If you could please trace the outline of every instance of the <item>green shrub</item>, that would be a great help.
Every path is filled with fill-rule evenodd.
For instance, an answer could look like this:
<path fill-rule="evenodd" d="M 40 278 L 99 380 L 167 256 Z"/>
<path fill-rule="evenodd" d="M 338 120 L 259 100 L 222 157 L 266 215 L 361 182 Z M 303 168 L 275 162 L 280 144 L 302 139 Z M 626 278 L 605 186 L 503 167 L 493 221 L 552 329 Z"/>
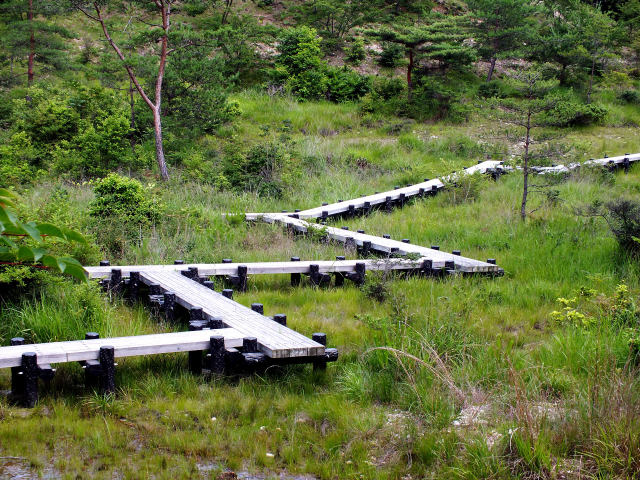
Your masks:
<path fill-rule="evenodd" d="M 327 81 L 328 95 L 328 99 L 336 102 L 353 101 L 357 100 L 368 93 L 370 88 L 370 83 L 368 78 L 346 68 L 336 69 L 338 68 L 330 68 L 327 73 L 328 83 Z"/>
<path fill-rule="evenodd" d="M 507 96 L 504 85 L 499 80 L 492 80 L 494 81 L 482 83 L 478 88 L 478 96 L 485 98 L 503 98 Z"/>
<path fill-rule="evenodd" d="M 621 247 L 626 250 L 635 253 L 640 252 L 640 204 L 634 201 L 626 199 L 621 199 L 606 203 L 604 216 L 611 231 L 613 233 Z"/>
<path fill-rule="evenodd" d="M 96 198 L 89 204 L 89 214 L 93 219 L 93 223 L 99 243 L 113 254 L 123 253 L 126 243 L 140 237 L 158 218 L 161 212 L 161 207 L 138 180 L 112 173 L 106 177 L 94 182 L 94 191 Z"/>
<path fill-rule="evenodd" d="M 405 54 L 404 47 L 396 43 L 390 42 L 382 42 L 382 50 L 379 55 L 378 62 L 381 66 L 387 67 L 394 68 L 401 64 L 404 58 Z"/>
<path fill-rule="evenodd" d="M 360 37 L 356 37 L 352 43 L 349 47 L 345 48 L 345 52 L 347 61 L 357 65 L 361 63 L 366 57 L 366 53 L 364 45 L 364 40 Z"/>
<path fill-rule="evenodd" d="M 284 166 L 289 163 L 290 158 L 283 146 L 276 143 L 267 143 L 253 146 L 244 156 L 236 151 L 227 156 L 223 179 L 236 189 L 255 192 L 262 196 L 280 197 L 284 184 L 281 177 Z"/>
<path fill-rule="evenodd" d="M 8 164 L 13 167 L 4 173 L 22 182 L 33 180 L 36 171 L 52 169 L 58 173 L 75 178 L 105 175 L 115 169 L 124 167 L 135 168 L 141 166 L 132 152 L 129 142 L 131 134 L 129 123 L 129 113 L 124 104 L 111 90 L 98 86 L 83 86 L 73 83 L 64 88 L 46 88 L 42 86 L 32 87 L 29 91 L 30 101 L 22 98 L 13 101 L 11 115 L 12 142 L 0 151 L 0 169 Z"/>
<path fill-rule="evenodd" d="M 106 177 L 94 182 L 94 191 L 96 198 L 90 205 L 90 216 L 99 218 L 114 217 L 139 225 L 148 225 L 157 220 L 160 212 L 158 204 L 152 199 L 138 180 L 113 173 Z"/>
<path fill-rule="evenodd" d="M 372 91 L 379 99 L 388 100 L 405 95 L 406 87 L 406 82 L 399 78 L 395 77 L 376 77 L 372 83 Z"/>
<path fill-rule="evenodd" d="M 41 157 L 37 149 L 34 147 L 30 137 L 26 132 L 16 132 L 11 136 L 7 142 L 0 144 L 0 187 L 5 187 L 33 181 L 37 177 L 41 167 Z"/>
<path fill-rule="evenodd" d="M 626 103 L 633 104 L 640 104 L 640 93 L 636 90 L 624 90 L 617 96 L 620 100 Z"/>
<path fill-rule="evenodd" d="M 292 94 L 304 100 L 316 100 L 325 99 L 337 102 L 356 100 L 366 94 L 370 88 L 368 79 L 347 68 L 336 68 L 330 67 L 321 58 L 320 40 L 315 30 L 308 27 L 300 27 L 287 30 L 281 34 L 279 48 L 280 54 L 278 58 L 276 67 L 269 72 L 271 83 L 270 87 L 284 87 Z"/>
<path fill-rule="evenodd" d="M 416 118 L 426 118 L 436 120 L 446 119 L 455 122 L 461 122 L 466 120 L 470 108 L 461 102 L 461 94 L 452 89 L 449 83 L 445 83 L 442 79 L 437 79 L 428 77 L 424 77 L 418 86 L 414 90 L 411 112 L 412 116 Z"/>
<path fill-rule="evenodd" d="M 553 109 L 547 113 L 547 120 L 548 124 L 559 127 L 580 126 L 584 126 L 602 122 L 606 116 L 608 112 L 605 107 L 594 104 L 584 104 L 569 100 L 562 100 L 557 102 Z"/>

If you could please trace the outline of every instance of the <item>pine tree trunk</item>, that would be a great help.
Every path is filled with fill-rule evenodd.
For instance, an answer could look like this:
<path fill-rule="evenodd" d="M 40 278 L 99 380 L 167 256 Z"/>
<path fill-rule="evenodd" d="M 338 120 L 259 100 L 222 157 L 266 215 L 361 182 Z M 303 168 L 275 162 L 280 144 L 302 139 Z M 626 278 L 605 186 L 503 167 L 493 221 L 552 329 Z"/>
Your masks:
<path fill-rule="evenodd" d="M 161 175 L 164 180 L 169 180 L 169 176 L 166 164 L 164 152 L 163 147 L 162 126 L 161 121 L 161 115 L 159 107 L 155 107 L 157 108 L 152 109 L 153 113 L 154 133 L 155 137 L 156 155 L 157 162 L 160 170 Z"/>
<path fill-rule="evenodd" d="M 587 104 L 591 104 L 591 96 L 593 85 L 593 80 L 595 72 L 595 66 L 596 62 L 595 55 L 592 60 L 592 64 L 590 76 L 589 85 L 587 95 Z"/>
<path fill-rule="evenodd" d="M 33 27 L 33 0 L 29 0 L 28 5 L 28 10 L 27 15 L 29 23 L 30 33 L 29 47 L 28 66 L 27 76 L 28 80 L 28 84 L 29 88 L 32 84 L 34 79 L 34 68 L 35 46 L 35 37 Z"/>
<path fill-rule="evenodd" d="M 490 62 L 490 66 L 488 74 L 487 79 L 486 81 L 489 82 L 493 79 L 492 78 L 495 68 L 496 63 L 496 59 L 495 56 L 491 58 Z"/>
<path fill-rule="evenodd" d="M 525 147 L 523 162 L 523 193 L 520 213 L 522 222 L 526 220 L 526 211 L 528 192 L 528 185 L 529 167 L 528 169 L 529 159 L 530 133 L 531 129 L 531 116 L 532 114 L 530 110 L 527 115 L 527 117 Z"/>
<path fill-rule="evenodd" d="M 408 102 L 411 103 L 412 99 L 412 72 L 414 64 L 413 51 L 413 49 L 409 49 L 409 63 L 407 69 L 407 76 L 408 98 Z"/>

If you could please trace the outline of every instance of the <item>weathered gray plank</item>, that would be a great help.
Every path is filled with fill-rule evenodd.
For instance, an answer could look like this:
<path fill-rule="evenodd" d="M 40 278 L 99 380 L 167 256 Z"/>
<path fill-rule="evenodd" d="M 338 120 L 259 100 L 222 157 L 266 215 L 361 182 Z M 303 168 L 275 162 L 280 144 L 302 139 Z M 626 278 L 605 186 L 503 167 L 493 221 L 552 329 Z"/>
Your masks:
<path fill-rule="evenodd" d="M 20 366 L 22 354 L 28 352 L 36 352 L 38 365 L 80 361 L 97 360 L 99 352 L 101 346 L 113 346 L 115 358 L 177 352 L 183 352 L 208 349 L 210 337 L 216 335 L 224 336 L 226 348 L 242 346 L 242 340 L 245 335 L 231 328 L 223 329 L 194 331 L 96 339 L 21 345 L 0 347 L 0 368 Z"/>
<path fill-rule="evenodd" d="M 324 351 L 324 346 L 240 304 L 221 295 L 175 271 L 149 271 L 141 273 L 141 280 L 149 284 L 159 284 L 164 290 L 169 290 L 176 294 L 176 302 L 187 308 L 202 308 L 204 313 L 214 317 L 221 317 L 225 324 L 247 337 L 256 337 L 261 351 L 271 358 L 278 358 L 312 356 L 322 355 Z"/>

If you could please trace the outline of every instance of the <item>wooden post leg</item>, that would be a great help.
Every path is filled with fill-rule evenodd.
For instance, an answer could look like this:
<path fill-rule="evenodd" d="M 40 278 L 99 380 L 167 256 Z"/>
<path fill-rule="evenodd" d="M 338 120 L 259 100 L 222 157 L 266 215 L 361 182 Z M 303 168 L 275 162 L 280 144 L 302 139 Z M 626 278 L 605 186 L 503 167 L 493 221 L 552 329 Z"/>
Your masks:
<path fill-rule="evenodd" d="M 24 395 L 24 375 L 22 371 L 22 367 L 18 366 L 16 367 L 11 367 L 11 396 L 14 401 L 19 401 Z M 11 339 L 10 344 L 11 346 L 22 345 L 26 344 L 24 338 L 20 337 L 16 337 Z"/>
<path fill-rule="evenodd" d="M 188 351 L 188 367 L 190 372 L 195 375 L 200 375 L 202 372 L 202 358 L 203 356 L 202 351 L 198 350 L 199 351 Z M 198 331 L 203 329 L 202 321 L 191 321 L 189 324 L 189 331 Z"/>
<path fill-rule="evenodd" d="M 327 343 L 327 339 L 326 334 L 322 333 L 313 333 L 312 336 L 312 340 L 325 346 L 326 348 Z M 326 364 L 327 364 L 326 360 L 322 359 L 323 360 L 317 360 L 313 362 L 313 371 L 319 371 L 326 370 Z"/>
<path fill-rule="evenodd" d="M 36 404 L 38 400 L 38 385 L 39 373 L 37 365 L 37 356 L 35 352 L 27 352 L 22 354 L 22 363 L 21 367 L 24 380 L 24 394 L 22 400 L 22 405 L 28 408 L 33 408 Z"/>
<path fill-rule="evenodd" d="M 100 387 L 101 393 L 106 394 L 115 393 L 115 366 L 114 347 L 110 346 L 101 346 L 99 353 L 99 360 L 101 369 L 100 376 Z"/>
<path fill-rule="evenodd" d="M 212 374 L 223 375 L 225 372 L 226 367 L 225 362 L 225 345 L 223 336 L 212 336 L 210 339 L 210 345 L 208 357 L 209 361 L 209 367 Z"/>

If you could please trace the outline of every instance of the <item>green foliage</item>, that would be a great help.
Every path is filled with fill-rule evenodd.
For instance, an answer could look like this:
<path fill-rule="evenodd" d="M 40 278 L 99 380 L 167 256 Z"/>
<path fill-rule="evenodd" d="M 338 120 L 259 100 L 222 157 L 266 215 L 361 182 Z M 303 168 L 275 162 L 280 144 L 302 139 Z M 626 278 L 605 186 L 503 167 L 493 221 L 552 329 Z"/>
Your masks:
<path fill-rule="evenodd" d="M 503 83 L 497 80 L 492 80 L 492 81 L 481 84 L 478 87 L 478 95 L 483 98 L 503 98 L 507 96 L 506 88 Z"/>
<path fill-rule="evenodd" d="M 112 173 L 106 177 L 93 182 L 95 198 L 89 205 L 89 212 L 99 243 L 107 249 L 111 254 L 122 253 L 127 243 L 137 239 L 157 221 L 162 211 L 160 204 L 143 186 L 138 180 Z"/>
<path fill-rule="evenodd" d="M 366 57 L 366 53 L 364 43 L 364 39 L 361 37 L 356 37 L 350 45 L 344 49 L 345 51 L 347 61 L 348 61 L 356 65 L 360 64 Z"/>
<path fill-rule="evenodd" d="M 386 42 L 382 42 L 382 49 L 379 55 L 378 59 L 378 63 L 382 66 L 392 68 L 399 66 L 404 58 L 405 54 L 405 48 L 401 44 L 388 41 L 384 41 Z"/>
<path fill-rule="evenodd" d="M 549 125 L 561 127 L 576 126 L 583 126 L 601 123 L 609 113 L 605 107 L 595 104 L 585 104 L 570 100 L 561 100 L 556 102 L 553 108 L 546 113 L 546 120 Z"/>
<path fill-rule="evenodd" d="M 262 196 L 279 197 L 282 193 L 284 187 L 283 174 L 291 159 L 286 150 L 281 144 L 276 143 L 257 144 L 244 155 L 235 152 L 228 156 L 224 170 L 224 180 L 236 189 L 254 192 Z"/>
<path fill-rule="evenodd" d="M 622 198 L 617 200 L 606 203 L 603 211 L 600 205 L 594 206 L 594 214 L 600 215 L 604 216 L 611 231 L 617 239 L 618 243 L 623 249 L 633 253 L 640 252 L 640 244 L 638 240 L 640 237 L 640 204 L 629 199 Z"/>
<path fill-rule="evenodd" d="M 279 39 L 279 48 L 278 66 L 271 72 L 272 82 L 276 84 L 285 85 L 286 89 L 298 97 L 305 100 L 313 100 L 324 99 L 339 102 L 356 100 L 367 93 L 369 86 L 368 79 L 345 67 L 341 69 L 330 67 L 321 58 L 320 40 L 314 29 L 305 26 L 283 31 Z"/>
<path fill-rule="evenodd" d="M 13 101 L 11 116 L 11 136 L 8 143 L 0 147 L 0 169 L 8 174 L 6 179 L 22 183 L 32 181 L 41 173 L 50 169 L 73 178 L 82 178 L 103 175 L 114 169 L 139 166 L 138 161 L 131 151 L 129 140 L 130 133 L 128 113 L 122 103 L 112 91 L 98 86 L 86 86 L 73 83 L 62 89 L 39 86 L 30 88 L 29 100 L 17 99 Z"/>
<path fill-rule="evenodd" d="M 152 199 L 141 183 L 135 179 L 112 173 L 106 177 L 95 181 L 94 186 L 95 200 L 91 203 L 89 212 L 92 217 L 113 220 L 117 219 L 125 223 L 131 223 L 135 225 L 149 226 L 157 219 L 160 213 L 160 208 L 156 201 Z"/>
<path fill-rule="evenodd" d="M 640 93 L 636 90 L 623 90 L 619 95 L 619 99 L 626 103 L 640 105 Z"/>
<path fill-rule="evenodd" d="M 35 265 L 74 276 L 79 279 L 85 280 L 84 270 L 77 260 L 66 256 L 55 256 L 50 254 L 48 250 L 49 238 L 61 240 L 66 243 L 75 242 L 86 243 L 83 236 L 72 230 L 47 223 L 43 223 L 32 221 L 25 223 L 19 220 L 13 209 L 15 195 L 4 189 L 0 189 L 0 262 L 5 262 L 9 264 Z M 9 284 L 17 283 L 22 287 L 25 277 L 29 277 L 28 273 L 23 270 L 18 275 L 15 271 L 5 276 L 4 281 Z"/>
<path fill-rule="evenodd" d="M 470 107 L 463 103 L 462 94 L 450 87 L 450 83 L 443 79 L 428 77 L 423 77 L 420 83 L 414 92 L 414 100 L 412 108 L 412 114 L 417 118 L 427 118 L 435 120 L 447 120 L 458 123 L 465 121 L 470 111 Z"/>
<path fill-rule="evenodd" d="M 524 42 L 529 42 L 534 34 L 534 25 L 531 18 L 536 12 L 536 5 L 520 0 L 469 0 L 468 5 L 474 20 L 474 33 L 479 43 L 479 51 L 483 58 L 490 60 L 503 56 L 514 55 Z"/>

